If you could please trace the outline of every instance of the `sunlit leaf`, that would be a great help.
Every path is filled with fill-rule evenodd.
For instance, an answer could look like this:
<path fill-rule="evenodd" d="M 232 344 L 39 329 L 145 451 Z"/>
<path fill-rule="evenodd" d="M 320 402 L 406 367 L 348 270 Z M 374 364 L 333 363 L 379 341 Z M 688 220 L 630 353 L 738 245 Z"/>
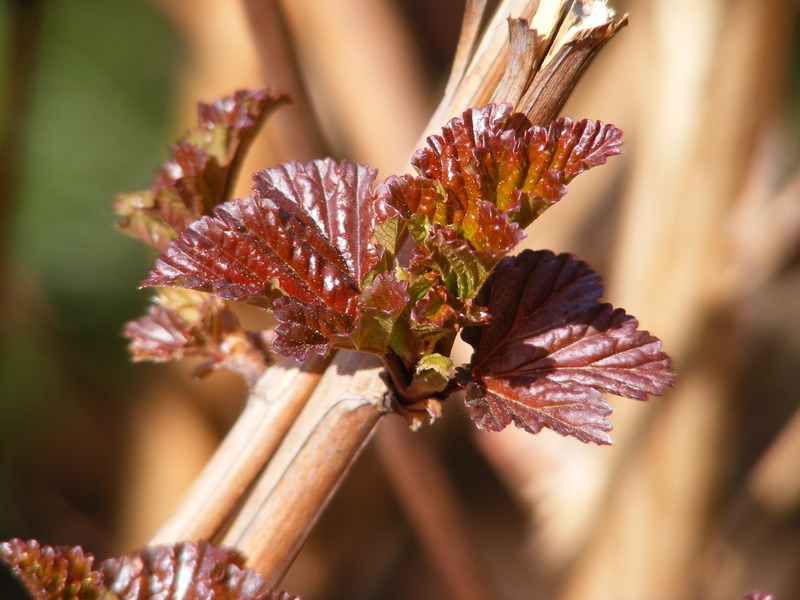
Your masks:
<path fill-rule="evenodd" d="M 352 341 L 355 348 L 362 351 L 383 354 L 389 345 L 395 323 L 410 299 L 408 292 L 408 281 L 399 281 L 393 272 L 385 272 L 377 275 L 369 285 L 365 286 L 359 301 L 358 317 L 352 337 Z"/>
<path fill-rule="evenodd" d="M 475 349 L 467 376 L 462 375 L 473 419 L 481 427 L 499 431 L 511 422 L 535 434 L 543 427 L 586 441 L 609 443 L 608 406 L 600 395 L 601 391 L 642 400 L 649 394 L 660 395 L 674 381 L 669 359 L 660 349 L 660 340 L 639 329 L 637 321 L 623 311 L 598 302 L 603 290 L 600 280 L 585 264 L 570 255 L 526 250 L 518 256 L 503 259 L 475 300 L 492 315 L 487 326 L 466 328 L 462 337 Z"/>
<path fill-rule="evenodd" d="M 468 223 L 477 220 L 482 201 L 495 206 L 501 214 L 525 227 L 566 193 L 566 184 L 584 170 L 604 163 L 608 157 L 620 153 L 621 132 L 613 126 L 586 120 L 575 122 L 565 116 L 547 127 L 533 126 L 524 115 L 513 113 L 510 106 L 491 104 L 481 109 L 469 109 L 459 118 L 452 119 L 442 130 L 442 134 L 429 137 L 427 146 L 414 153 L 412 163 L 420 175 L 416 179 L 409 176 L 387 180 L 380 205 L 385 216 L 392 214 L 408 219 L 412 214 L 424 214 L 431 222 L 456 227 L 469 241 L 481 229 Z"/>
<path fill-rule="evenodd" d="M 255 174 L 254 196 L 224 204 L 215 209 L 215 217 L 206 217 L 188 227 L 157 262 L 145 285 L 175 285 L 215 293 L 225 299 L 250 301 L 267 307 L 275 305 L 275 316 L 282 323 L 277 329 L 276 351 L 298 358 L 308 358 L 309 352 L 328 353 L 335 338 L 343 341 L 353 330 L 361 296 L 362 281 L 380 261 L 383 250 L 372 238 L 375 225 L 374 198 L 371 187 L 376 172 L 363 165 L 322 159 L 303 165 L 293 162 Z"/>
<path fill-rule="evenodd" d="M 299 360 L 306 360 L 314 353 L 326 356 L 337 340 L 340 346 L 348 346 L 347 340 L 354 331 L 354 320 L 351 315 L 331 309 L 319 303 L 304 302 L 293 298 L 283 297 L 275 301 L 274 314 L 279 323 L 275 330 L 276 337 L 273 343 L 273 350 L 281 355 L 293 357 Z"/>
<path fill-rule="evenodd" d="M 162 250 L 188 225 L 228 199 L 245 152 L 267 115 L 277 106 L 286 101 L 286 96 L 280 93 L 262 90 L 242 90 L 229 97 L 220 98 L 211 104 L 200 104 L 198 125 L 173 146 L 171 160 L 163 164 L 149 190 L 119 195 L 113 207 L 115 213 L 126 218 L 117 226 L 120 230 Z"/>
<path fill-rule="evenodd" d="M 253 197 L 226 203 L 215 209 L 215 217 L 206 217 L 188 227 L 158 261 L 145 285 L 174 285 L 214 292 L 226 299 L 243 300 L 254 298 L 267 306 L 273 300 L 276 285 L 285 294 L 303 301 L 317 303 L 341 312 L 347 312 L 359 295 L 361 278 L 380 258 L 379 248 L 369 240 L 374 226 L 373 199 L 369 186 L 376 174 L 365 166 L 325 159 L 306 164 L 291 163 L 257 174 Z"/>
<path fill-rule="evenodd" d="M 414 304 L 411 314 L 414 329 L 417 335 L 425 335 L 439 337 L 457 326 L 461 318 L 460 312 L 453 306 L 457 304 L 457 298 L 450 294 L 448 289 L 442 285 L 430 287 L 426 294 Z"/>
<path fill-rule="evenodd" d="M 457 236 L 452 230 L 436 226 L 424 243 L 417 246 L 408 269 L 414 274 L 420 275 L 434 272 L 440 274 L 442 283 L 451 295 L 463 301 L 473 298 L 479 290 L 500 258 L 514 247 L 524 234 L 514 223 L 507 228 L 511 230 L 507 234 L 488 231 L 481 235 L 489 236 L 496 235 L 496 239 L 491 242 L 488 249 L 478 249 L 467 241 Z"/>

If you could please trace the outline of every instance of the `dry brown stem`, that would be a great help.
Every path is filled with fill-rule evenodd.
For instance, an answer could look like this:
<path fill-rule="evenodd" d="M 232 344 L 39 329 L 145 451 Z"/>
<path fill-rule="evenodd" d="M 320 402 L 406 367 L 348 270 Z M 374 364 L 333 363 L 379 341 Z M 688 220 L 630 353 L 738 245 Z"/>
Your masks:
<path fill-rule="evenodd" d="M 268 119 L 267 128 L 269 143 L 275 146 L 274 153 L 278 156 L 289 156 L 302 162 L 327 154 L 325 141 L 313 112 L 299 67 L 295 47 L 288 30 L 285 17 L 277 0 L 243 0 L 265 80 L 273 87 L 288 92 L 291 104 Z"/>
<path fill-rule="evenodd" d="M 215 539 L 223 525 L 230 517 L 245 492 L 276 450 L 283 437 L 294 422 L 329 361 L 324 359 L 312 359 L 299 368 L 294 361 L 286 359 L 268 370 L 250 395 L 244 410 L 222 443 L 173 514 L 150 540 L 150 544 L 169 543 L 178 540 Z"/>

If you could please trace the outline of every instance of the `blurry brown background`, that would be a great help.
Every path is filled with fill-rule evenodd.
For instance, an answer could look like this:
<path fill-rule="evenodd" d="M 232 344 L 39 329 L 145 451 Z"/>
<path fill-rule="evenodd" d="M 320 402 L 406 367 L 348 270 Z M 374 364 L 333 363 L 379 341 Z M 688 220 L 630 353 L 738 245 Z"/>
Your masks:
<path fill-rule="evenodd" d="M 418 435 L 437 452 L 497 599 L 737 599 L 753 588 L 769 589 L 780 600 L 800 598 L 800 93 L 799 4 L 786 0 L 640 0 L 614 4 L 631 22 L 602 52 L 564 112 L 614 123 L 625 131 L 625 155 L 576 181 L 566 199 L 531 227 L 526 245 L 575 252 L 605 276 L 609 301 L 625 308 L 663 340 L 680 376 L 672 394 L 645 404 L 612 398 L 615 446 L 599 448 L 548 433 L 476 434 L 460 406 L 447 407 L 444 418 Z M 200 383 L 190 380 L 186 366 L 129 365 L 120 332 L 123 323 L 141 314 L 148 293 L 135 290 L 153 258 L 141 245 L 113 231 L 109 206 L 116 193 L 146 187 L 172 140 L 195 121 L 194 105 L 242 87 L 281 84 L 281 75 L 263 66 L 252 34 L 257 17 L 232 0 L 78 1 L 0 1 L 0 436 L 0 538 L 35 537 L 48 544 L 82 544 L 101 558 L 145 543 L 239 412 L 247 391 L 235 377 L 219 373 Z M 442 92 L 464 5 L 457 0 L 288 0 L 282 2 L 311 100 L 331 155 L 369 163 L 385 175 L 402 170 Z M 286 579 L 284 586 L 307 599 L 436 598 L 446 595 L 407 516 L 410 504 L 426 502 L 424 488 L 411 499 L 396 492 L 397 468 L 387 436 L 378 432 Z M 245 173 L 297 156 L 285 154 L 278 113 L 257 142 Z M 3 574 L 0 597 L 12 597 L 11 584 Z M 243 177 L 238 194 L 247 194 L 248 178 Z"/>

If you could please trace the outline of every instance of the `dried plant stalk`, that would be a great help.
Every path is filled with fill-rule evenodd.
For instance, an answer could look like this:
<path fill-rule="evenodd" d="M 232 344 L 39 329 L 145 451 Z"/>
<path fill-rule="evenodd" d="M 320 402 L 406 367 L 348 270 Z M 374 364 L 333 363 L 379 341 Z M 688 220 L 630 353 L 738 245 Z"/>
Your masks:
<path fill-rule="evenodd" d="M 713 2 L 688 3 L 680 8 L 655 2 L 649 4 L 651 20 L 642 23 L 643 47 L 642 94 L 640 121 L 641 140 L 625 202 L 614 276 L 610 281 L 610 296 L 622 295 L 644 324 L 663 333 L 681 374 L 681 385 L 662 406 L 657 419 L 647 420 L 646 413 L 625 407 L 616 412 L 617 451 L 606 475 L 610 479 L 603 516 L 569 579 L 565 598 L 583 598 L 594 590 L 616 588 L 623 597 L 643 597 L 657 590 L 666 597 L 691 597 L 702 539 L 725 465 L 725 440 L 731 429 L 732 374 L 737 372 L 748 340 L 730 326 L 736 298 L 720 296 L 717 277 L 731 261 L 727 224 L 752 167 L 757 141 L 774 105 L 779 70 L 774 68 L 787 38 L 788 5 L 780 2 L 718 4 Z M 710 597 L 707 589 L 698 596 Z"/>
<path fill-rule="evenodd" d="M 375 357 L 343 351 L 338 353 L 330 367 L 322 378 L 267 468 L 260 476 L 222 540 L 223 544 L 239 548 L 253 565 L 273 584 L 280 581 L 331 496 L 371 434 L 384 411 L 382 407 L 384 385 L 379 376 L 381 365 Z"/>
<path fill-rule="evenodd" d="M 268 139 L 276 156 L 290 156 L 302 162 L 327 154 L 325 141 L 313 111 L 299 67 L 295 47 L 289 32 L 284 14 L 277 0 L 244 0 L 244 5 L 256 44 L 260 62 L 265 78 L 273 87 L 286 91 L 291 97 L 291 104 L 271 118 L 267 124 Z"/>

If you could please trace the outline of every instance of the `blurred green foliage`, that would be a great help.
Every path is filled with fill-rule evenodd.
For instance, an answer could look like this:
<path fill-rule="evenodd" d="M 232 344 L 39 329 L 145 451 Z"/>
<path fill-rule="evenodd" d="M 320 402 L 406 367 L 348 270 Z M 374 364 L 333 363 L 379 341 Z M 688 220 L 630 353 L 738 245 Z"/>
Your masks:
<path fill-rule="evenodd" d="M 163 15 L 147 1 L 109 2 L 105 0 L 58 1 L 6 0 L 0 2 L 0 109 L 0 124 L 13 131 L 10 175 L 1 181 L 9 206 L 0 212 L 2 237 L 0 317 L 0 540 L 12 536 L 38 536 L 48 543 L 79 543 L 91 540 L 67 538 L 70 519 L 94 521 L 93 511 L 113 496 L 115 464 L 121 450 L 108 448 L 119 426 L 114 424 L 137 391 L 134 377 L 144 372 L 130 367 L 120 328 L 142 312 L 148 294 L 136 290 L 154 255 L 142 245 L 113 230 L 116 219 L 108 210 L 115 194 L 148 186 L 170 143 L 167 133 L 177 71 L 182 55 L 181 40 Z M 14 31 L 22 21 L 20 15 L 35 15 L 36 26 L 23 32 L 35 51 L 31 64 L 20 76 L 14 68 L 25 61 Z M 21 111 L 11 114 L 9 101 L 24 85 L 27 77 L 31 92 Z M 98 528 L 108 524 L 114 516 L 100 517 Z"/>

